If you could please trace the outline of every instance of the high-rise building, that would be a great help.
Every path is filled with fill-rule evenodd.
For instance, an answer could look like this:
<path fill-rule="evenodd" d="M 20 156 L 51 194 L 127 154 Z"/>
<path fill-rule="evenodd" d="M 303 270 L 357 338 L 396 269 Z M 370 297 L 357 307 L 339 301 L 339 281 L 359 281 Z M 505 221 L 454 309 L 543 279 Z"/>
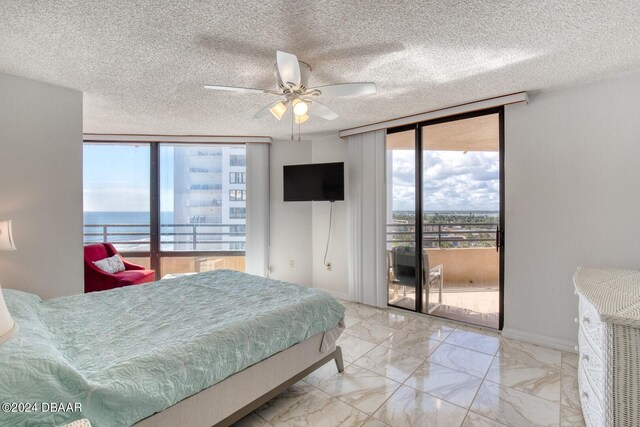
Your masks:
<path fill-rule="evenodd" d="M 246 149 L 244 145 L 216 145 L 214 146 L 200 146 L 178 147 L 174 150 L 174 222 L 181 225 L 176 228 L 176 250 L 245 251 L 246 197 Z"/>

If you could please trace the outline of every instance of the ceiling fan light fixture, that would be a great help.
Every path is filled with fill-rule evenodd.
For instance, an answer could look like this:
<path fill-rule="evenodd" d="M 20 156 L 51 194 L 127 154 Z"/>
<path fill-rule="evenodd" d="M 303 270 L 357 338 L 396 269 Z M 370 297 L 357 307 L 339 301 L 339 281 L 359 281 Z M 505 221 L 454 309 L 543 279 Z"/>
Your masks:
<path fill-rule="evenodd" d="M 270 112 L 279 122 L 287 111 L 291 103 L 292 128 L 295 123 L 301 124 L 309 119 L 309 111 L 313 110 L 313 116 L 328 120 L 334 120 L 340 117 L 337 113 L 316 99 L 320 96 L 339 97 L 371 94 L 376 92 L 376 85 L 372 82 L 341 83 L 315 87 L 309 87 L 309 75 L 312 68 L 307 64 L 298 60 L 297 56 L 286 52 L 276 51 L 276 62 L 274 74 L 276 78 L 276 90 L 217 85 L 206 85 L 205 88 L 211 90 L 243 93 L 266 94 L 277 96 L 279 100 L 269 103 L 253 115 L 253 119 L 263 119 Z"/>
<path fill-rule="evenodd" d="M 309 119 L 309 115 L 305 114 L 301 116 L 297 116 L 297 114 L 294 119 L 296 124 L 300 124 L 305 122 Z"/>
<path fill-rule="evenodd" d="M 278 120 L 281 120 L 282 117 L 286 111 L 287 107 L 285 103 L 281 101 L 280 101 L 273 105 L 270 109 L 270 111 L 274 117 Z"/>
<path fill-rule="evenodd" d="M 306 102 L 298 98 L 297 98 L 293 100 L 293 111 L 296 117 L 302 117 L 306 115 L 308 111 L 308 106 Z"/>

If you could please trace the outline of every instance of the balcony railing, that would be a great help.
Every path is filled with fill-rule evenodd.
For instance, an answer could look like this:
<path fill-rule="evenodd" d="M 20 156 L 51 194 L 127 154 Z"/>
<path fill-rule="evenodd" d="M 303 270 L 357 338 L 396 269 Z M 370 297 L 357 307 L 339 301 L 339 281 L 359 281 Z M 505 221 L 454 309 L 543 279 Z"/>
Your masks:
<path fill-rule="evenodd" d="M 496 247 L 497 222 L 471 223 L 467 222 L 463 223 L 431 223 L 423 225 L 423 247 L 428 248 L 435 248 Z M 415 243 L 415 225 L 394 223 L 386 225 L 387 244 L 392 244 Z"/>
<path fill-rule="evenodd" d="M 246 237 L 245 231 L 238 232 L 230 230 L 238 230 L 242 225 L 235 224 L 203 223 L 179 224 L 160 224 L 160 246 L 173 245 L 179 250 L 208 250 L 212 245 L 216 245 L 216 251 L 234 251 L 243 250 Z M 119 250 L 149 251 L 150 242 L 150 224 L 84 224 L 84 244 L 104 242 L 110 242 L 117 246 Z"/>
<path fill-rule="evenodd" d="M 203 157 L 216 156 L 218 157 L 222 155 L 222 152 L 220 151 L 211 152 L 209 151 L 198 151 L 195 153 L 189 154 L 192 156 Z"/>
<path fill-rule="evenodd" d="M 191 167 L 189 170 L 190 173 L 196 173 L 217 174 L 222 172 L 222 168 L 216 168 L 196 167 Z"/>
<path fill-rule="evenodd" d="M 192 201 L 188 202 L 187 207 L 195 208 L 208 207 L 221 207 L 222 205 L 222 200 L 220 199 L 213 199 L 211 200 L 206 200 Z"/>
<path fill-rule="evenodd" d="M 222 189 L 222 185 L 220 184 L 193 184 L 189 186 L 188 190 L 220 190 Z"/>

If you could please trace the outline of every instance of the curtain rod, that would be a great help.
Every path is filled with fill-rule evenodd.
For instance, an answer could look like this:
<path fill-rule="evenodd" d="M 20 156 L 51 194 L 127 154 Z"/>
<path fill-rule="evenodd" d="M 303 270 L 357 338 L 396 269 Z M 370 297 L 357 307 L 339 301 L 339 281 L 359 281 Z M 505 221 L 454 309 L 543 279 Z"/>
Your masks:
<path fill-rule="evenodd" d="M 231 144 L 258 143 L 269 144 L 273 141 L 271 137 L 259 136 L 218 136 L 196 135 L 161 135 L 139 134 L 108 134 L 84 133 L 83 138 L 85 142 L 162 142 L 185 143 L 222 143 Z"/>
<path fill-rule="evenodd" d="M 520 92 L 512 94 L 476 101 L 440 109 L 418 114 L 380 122 L 339 131 L 340 139 L 349 136 L 379 130 L 417 123 L 430 120 L 480 110 L 507 105 L 521 103 L 528 103 L 528 96 L 527 92 Z"/>

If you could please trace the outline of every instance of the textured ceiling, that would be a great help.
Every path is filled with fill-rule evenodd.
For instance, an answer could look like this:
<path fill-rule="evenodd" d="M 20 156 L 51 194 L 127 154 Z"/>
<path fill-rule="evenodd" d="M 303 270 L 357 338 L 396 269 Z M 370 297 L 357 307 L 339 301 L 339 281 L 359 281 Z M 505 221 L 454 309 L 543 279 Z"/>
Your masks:
<path fill-rule="evenodd" d="M 260 120 L 252 120 L 253 113 L 271 101 L 270 95 L 204 91 L 201 85 L 210 84 L 272 88 L 275 53 L 278 49 L 293 53 L 313 67 L 310 86 L 356 81 L 376 81 L 378 94 L 354 98 L 325 98 L 324 103 L 342 115 L 331 123 L 315 117 L 301 126 L 303 135 L 333 131 L 473 100 L 519 91 L 570 85 L 640 69 L 640 0 L 497 1 L 350 1 L 346 0 L 286 1 L 140 1 L 4 0 L 0 1 L 0 71 L 83 90 L 85 132 L 289 136 L 291 121 L 278 122 L 270 116 Z"/>

